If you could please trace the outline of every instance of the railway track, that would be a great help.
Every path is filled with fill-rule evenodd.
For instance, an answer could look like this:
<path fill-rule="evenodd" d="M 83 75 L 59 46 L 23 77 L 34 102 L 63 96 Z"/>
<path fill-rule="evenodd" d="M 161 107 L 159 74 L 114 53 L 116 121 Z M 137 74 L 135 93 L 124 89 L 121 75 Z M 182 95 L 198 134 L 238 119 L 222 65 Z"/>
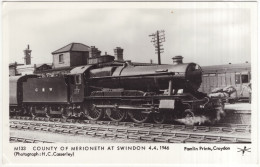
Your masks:
<path fill-rule="evenodd" d="M 58 133 L 72 135 L 84 135 L 96 137 L 111 138 L 123 138 L 127 139 L 140 140 L 148 142 L 158 142 L 181 143 L 251 143 L 251 129 L 250 125 L 230 125 L 229 127 L 211 126 L 187 126 L 183 125 L 161 124 L 143 123 L 139 124 L 130 122 L 122 122 L 100 121 L 81 120 L 71 119 L 49 118 L 43 118 L 39 117 L 33 119 L 29 117 L 13 117 L 10 121 L 10 128 L 15 129 L 22 130 L 41 131 L 51 133 Z"/>
<path fill-rule="evenodd" d="M 186 125 L 176 124 L 178 125 L 172 124 L 162 124 L 148 123 L 144 123 L 124 122 L 104 121 L 102 121 L 84 120 L 76 118 L 67 119 L 59 118 L 53 118 L 39 117 L 31 118 L 33 117 L 23 116 L 12 116 L 11 115 L 10 120 L 27 120 L 38 121 L 51 122 L 70 123 L 90 124 L 105 125 L 123 126 L 132 127 L 141 127 L 150 128 L 169 129 L 179 127 L 186 128 L 190 127 L 198 128 L 202 128 L 206 126 L 196 126 Z M 234 124 L 222 123 L 218 123 L 220 124 L 216 124 L 213 126 L 207 126 L 205 127 L 212 128 L 224 128 L 228 130 L 228 128 L 236 131 L 247 131 L 251 133 L 251 125 L 243 124 Z"/>
<path fill-rule="evenodd" d="M 11 142 L 22 143 L 55 143 L 53 142 L 41 140 L 32 139 L 19 137 L 11 136 L 9 139 L 10 142 L 13 143 Z"/>

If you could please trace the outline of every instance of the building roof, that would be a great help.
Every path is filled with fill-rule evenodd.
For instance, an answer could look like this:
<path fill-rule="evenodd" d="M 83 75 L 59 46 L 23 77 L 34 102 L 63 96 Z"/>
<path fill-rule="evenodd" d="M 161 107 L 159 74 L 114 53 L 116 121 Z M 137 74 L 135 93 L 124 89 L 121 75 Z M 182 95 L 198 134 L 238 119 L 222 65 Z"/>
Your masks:
<path fill-rule="evenodd" d="M 53 52 L 52 53 L 52 54 L 56 54 L 61 53 L 75 51 L 79 51 L 83 52 L 90 51 L 90 47 L 86 45 L 79 43 L 71 43 Z"/>
<path fill-rule="evenodd" d="M 40 67 L 44 65 L 52 66 L 52 63 L 43 63 L 39 64 L 35 64 L 25 65 L 18 66 L 17 69 L 27 69 L 36 67 L 36 68 Z"/>
<path fill-rule="evenodd" d="M 9 63 L 9 67 L 13 67 L 23 65 L 25 64 L 13 63 Z"/>
<path fill-rule="evenodd" d="M 251 70 L 251 63 L 242 63 L 240 64 L 230 64 L 220 65 L 206 66 L 202 66 L 202 70 L 204 74 L 209 73 L 215 73 L 232 72 L 239 72 L 244 70 L 246 71 Z"/>
<path fill-rule="evenodd" d="M 74 68 L 75 68 L 75 66 L 73 67 L 65 67 L 53 68 L 55 69 L 51 68 L 53 69 L 48 69 L 41 71 L 36 71 L 36 73 L 50 73 L 58 71 L 62 71 L 60 72 L 65 71 L 69 71 Z"/>

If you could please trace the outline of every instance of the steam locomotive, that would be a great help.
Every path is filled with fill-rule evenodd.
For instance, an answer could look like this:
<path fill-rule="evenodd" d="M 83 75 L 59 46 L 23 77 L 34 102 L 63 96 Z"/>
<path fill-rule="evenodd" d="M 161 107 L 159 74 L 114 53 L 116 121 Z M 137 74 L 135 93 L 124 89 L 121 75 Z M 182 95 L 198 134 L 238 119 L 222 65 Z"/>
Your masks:
<path fill-rule="evenodd" d="M 165 121 L 183 119 L 204 115 L 215 120 L 218 114 L 216 109 L 222 106 L 221 102 L 217 99 L 211 99 L 204 94 L 198 91 L 202 81 L 202 71 L 199 65 L 194 63 L 182 63 L 182 59 L 177 57 L 175 63 L 171 65 L 135 66 L 127 62 L 121 66 L 117 66 L 107 63 L 106 65 L 98 64 L 94 64 L 75 67 L 66 75 L 51 77 L 41 77 L 37 75 L 14 76 L 10 78 L 10 114 L 28 114 L 34 117 L 42 114 L 48 117 L 59 116 L 66 118 L 73 116 L 76 117 L 85 117 L 91 120 L 97 120 L 107 118 L 113 121 L 122 121 L 129 118 L 133 121 L 138 123 L 142 123 L 151 119 L 156 123 L 164 123 Z"/>

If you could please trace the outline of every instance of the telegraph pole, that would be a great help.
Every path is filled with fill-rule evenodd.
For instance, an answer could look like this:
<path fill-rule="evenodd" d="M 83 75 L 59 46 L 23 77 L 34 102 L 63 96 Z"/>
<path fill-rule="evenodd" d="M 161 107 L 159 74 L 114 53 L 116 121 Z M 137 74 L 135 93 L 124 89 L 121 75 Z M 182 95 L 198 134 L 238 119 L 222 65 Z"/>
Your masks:
<path fill-rule="evenodd" d="M 158 63 L 160 66 L 161 62 L 160 52 L 161 53 L 160 47 L 160 43 L 158 39 L 159 39 L 159 31 L 156 32 L 157 40 L 157 45 L 158 49 L 157 47 L 158 57 Z"/>
<path fill-rule="evenodd" d="M 155 48 L 155 53 L 159 54 L 158 55 L 158 63 L 160 66 L 161 62 L 161 57 L 160 57 L 163 52 L 164 48 L 163 50 L 162 45 L 163 47 L 162 42 L 165 42 L 165 33 L 164 33 L 165 31 L 164 30 L 158 31 L 157 29 L 156 33 L 154 33 L 148 36 L 152 37 L 151 43 L 152 42 L 154 44 Z"/>

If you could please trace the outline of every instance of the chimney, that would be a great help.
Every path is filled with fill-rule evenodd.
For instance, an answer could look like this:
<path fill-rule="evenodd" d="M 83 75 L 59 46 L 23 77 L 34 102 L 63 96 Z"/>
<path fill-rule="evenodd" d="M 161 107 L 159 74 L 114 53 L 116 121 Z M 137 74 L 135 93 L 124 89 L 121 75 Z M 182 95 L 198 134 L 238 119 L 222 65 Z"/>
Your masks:
<path fill-rule="evenodd" d="M 91 46 L 90 51 L 90 58 L 100 57 L 99 56 L 101 55 L 101 51 L 97 50 L 99 49 L 94 46 Z"/>
<path fill-rule="evenodd" d="M 27 48 L 27 49 L 24 50 L 25 58 L 24 56 L 25 65 L 30 65 L 31 63 L 31 51 L 33 51 L 29 49 L 29 44 Z"/>
<path fill-rule="evenodd" d="M 100 57 L 101 55 L 101 51 L 97 49 L 96 56 L 96 57 Z"/>
<path fill-rule="evenodd" d="M 17 75 L 18 74 L 17 69 L 17 62 L 15 60 L 14 68 L 15 74 L 13 75 Z"/>
<path fill-rule="evenodd" d="M 123 49 L 120 47 L 116 47 L 114 50 L 115 60 L 122 61 L 124 61 L 123 56 Z"/>
<path fill-rule="evenodd" d="M 183 57 L 179 55 L 177 56 L 176 56 L 172 58 L 174 66 L 175 65 L 184 63 L 183 62 Z"/>

